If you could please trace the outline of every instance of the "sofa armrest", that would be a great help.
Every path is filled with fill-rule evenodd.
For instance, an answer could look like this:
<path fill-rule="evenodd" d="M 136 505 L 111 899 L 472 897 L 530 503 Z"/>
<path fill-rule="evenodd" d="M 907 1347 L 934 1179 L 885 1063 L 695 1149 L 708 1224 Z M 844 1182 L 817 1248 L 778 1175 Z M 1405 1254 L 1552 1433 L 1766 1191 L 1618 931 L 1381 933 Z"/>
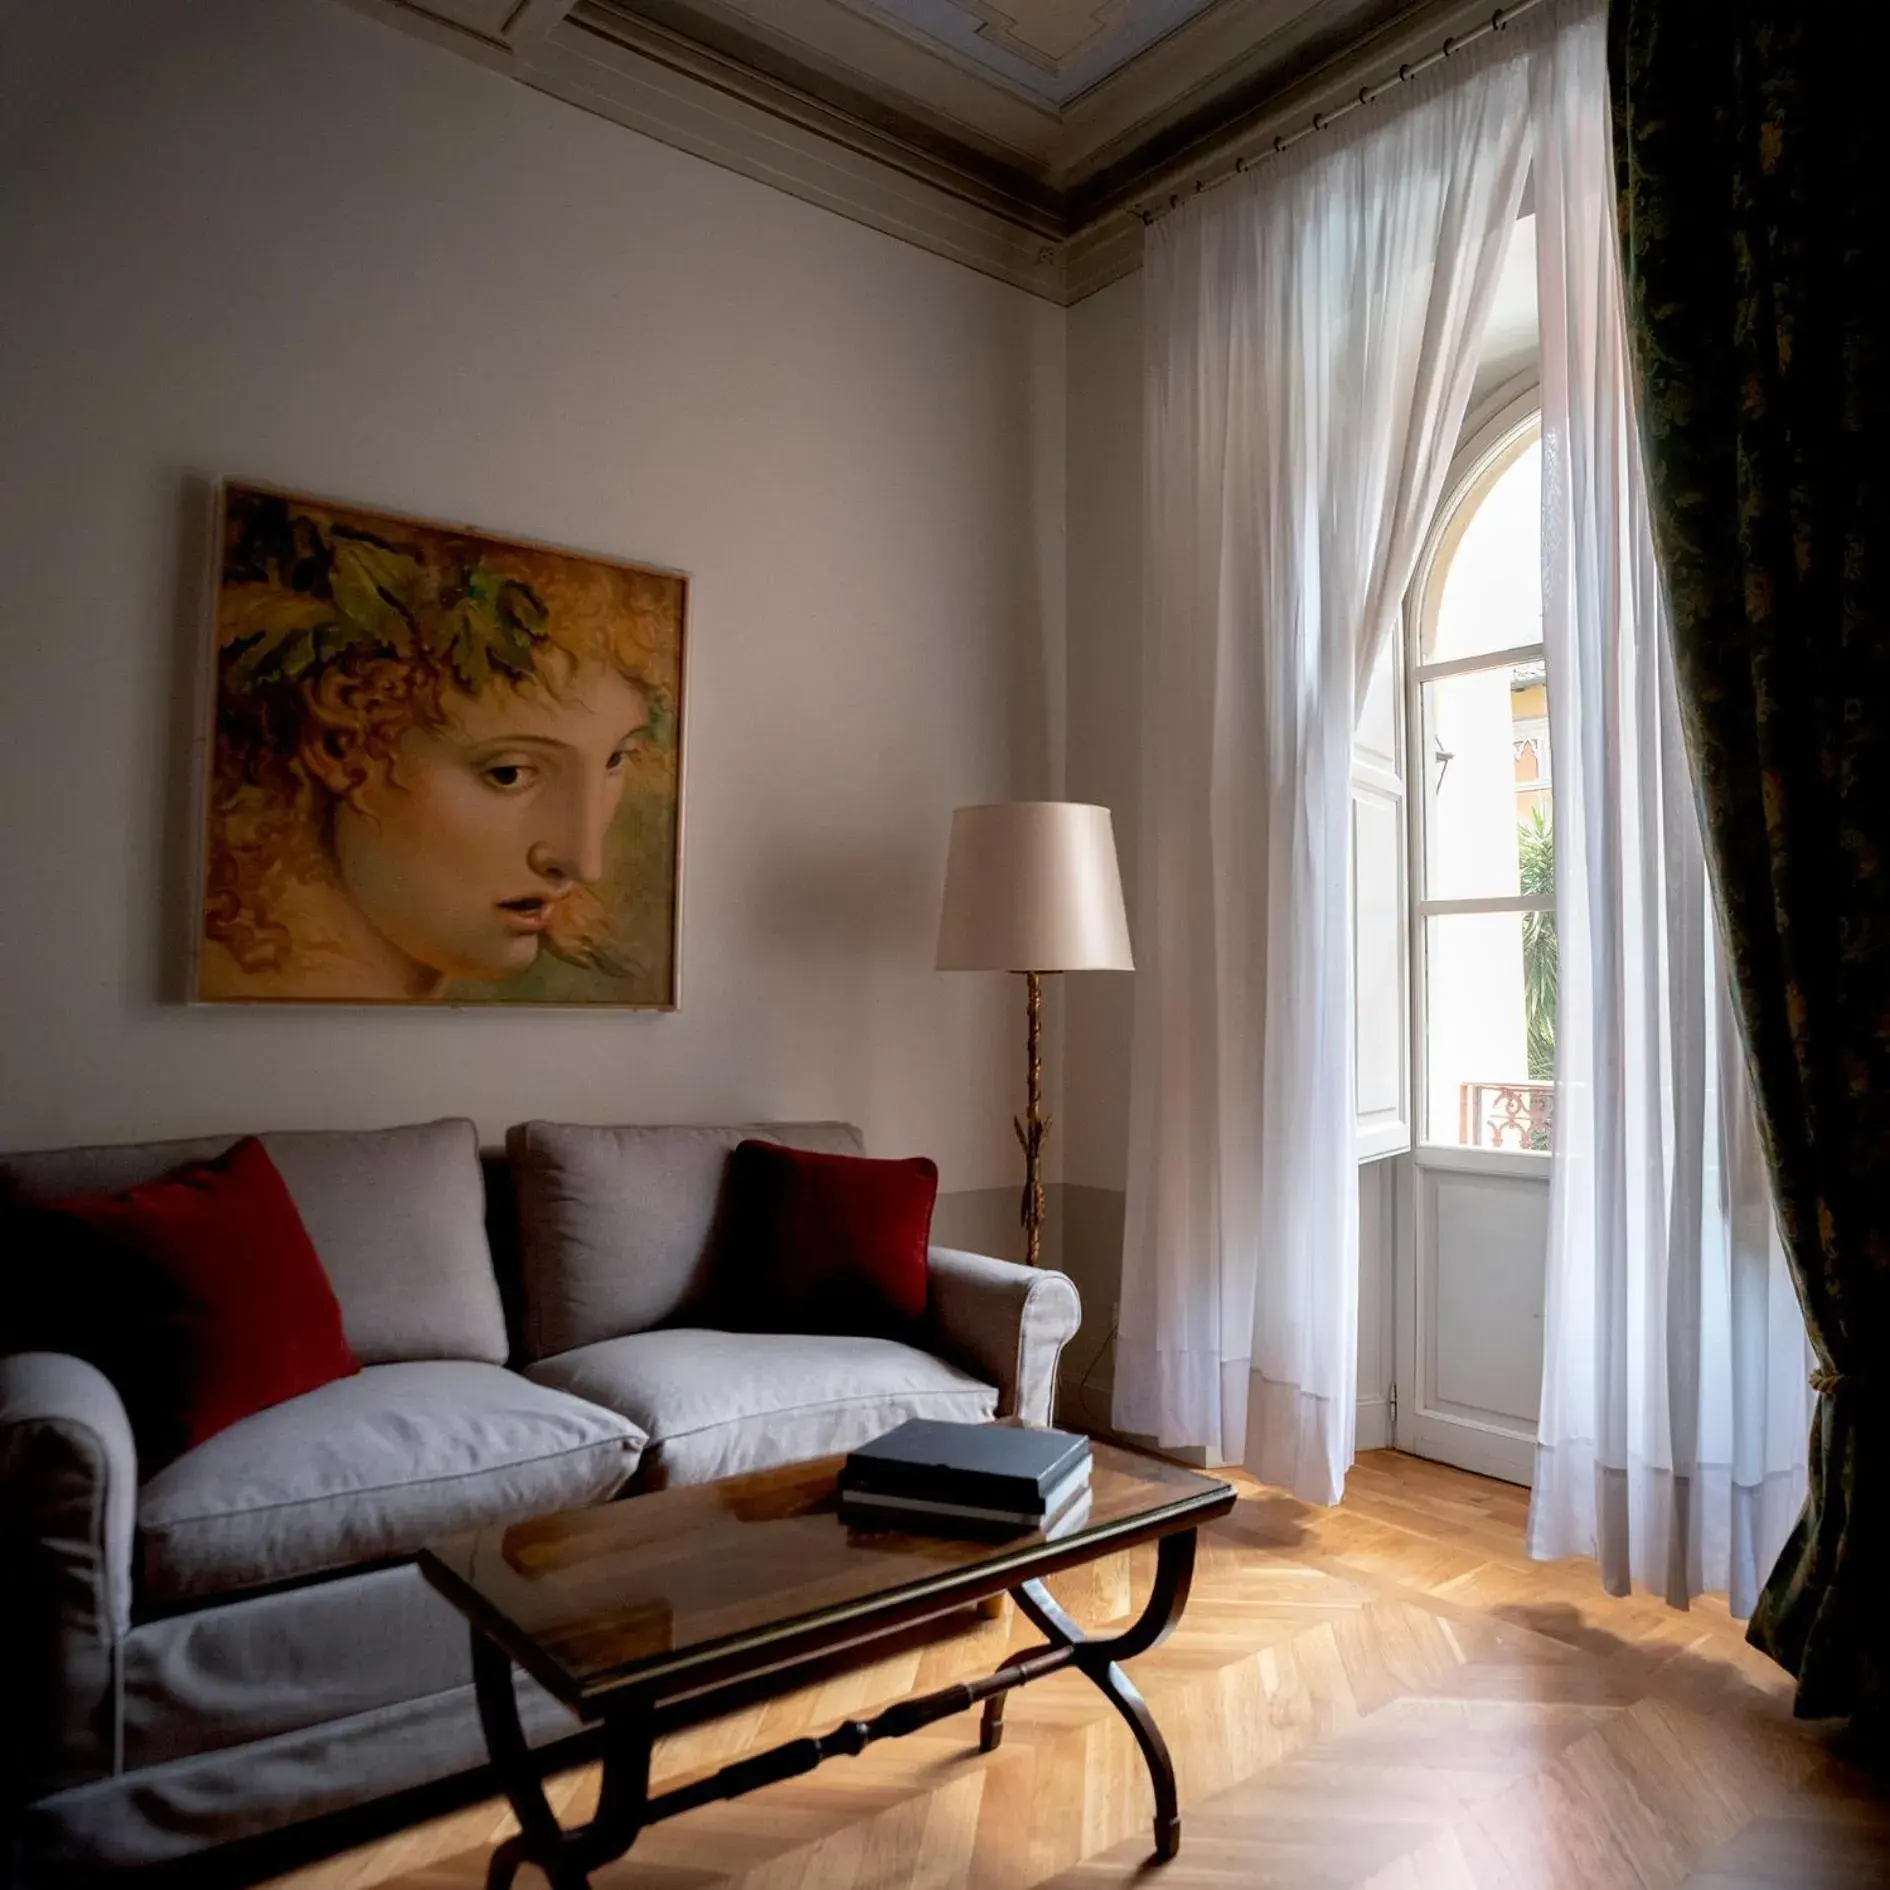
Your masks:
<path fill-rule="evenodd" d="M 0 1357 L 0 1696 L 11 1703 L 0 1719 L 0 1772 L 12 1781 L 5 1795 L 25 1797 L 113 1774 L 119 1761 L 118 1648 L 130 1625 L 137 1461 L 131 1427 L 119 1393 L 99 1369 L 69 1354 L 30 1352 Z"/>
<path fill-rule="evenodd" d="M 1076 1286 L 1065 1274 L 935 1245 L 929 1251 L 928 1296 L 931 1322 L 941 1345 L 999 1387 L 998 1414 L 1041 1425 L 1052 1421 L 1058 1359 L 1064 1346 L 1078 1329 L 1081 1308 Z"/>

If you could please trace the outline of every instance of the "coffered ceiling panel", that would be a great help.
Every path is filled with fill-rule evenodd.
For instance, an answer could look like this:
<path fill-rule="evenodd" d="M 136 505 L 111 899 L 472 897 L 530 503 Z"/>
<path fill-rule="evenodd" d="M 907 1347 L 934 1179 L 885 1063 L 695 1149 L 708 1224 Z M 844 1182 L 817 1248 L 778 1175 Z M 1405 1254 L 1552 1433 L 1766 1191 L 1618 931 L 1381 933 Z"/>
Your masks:
<path fill-rule="evenodd" d="M 445 22 L 501 43 L 506 29 L 520 9 L 519 0 L 425 0 L 424 10 Z"/>
<path fill-rule="evenodd" d="M 1217 0 L 847 0 L 858 11 L 877 13 L 921 37 L 968 58 L 1000 79 L 1050 103 L 1063 104 L 1124 66 L 1159 39 L 1205 10 Z"/>

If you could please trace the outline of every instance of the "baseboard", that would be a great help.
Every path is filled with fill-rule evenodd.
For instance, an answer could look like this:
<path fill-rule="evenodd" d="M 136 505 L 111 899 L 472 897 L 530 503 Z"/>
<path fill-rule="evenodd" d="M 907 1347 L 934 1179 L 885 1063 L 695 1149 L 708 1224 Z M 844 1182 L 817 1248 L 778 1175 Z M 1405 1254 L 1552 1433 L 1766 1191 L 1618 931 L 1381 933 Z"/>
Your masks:
<path fill-rule="evenodd" d="M 1218 1453 L 1202 1447 L 1164 1447 L 1151 1437 L 1119 1431 L 1093 1421 L 1093 1416 L 1074 1404 L 1069 1385 L 1062 1385 L 1059 1408 L 1063 1421 L 1092 1435 L 1117 1440 L 1133 1448 L 1152 1452 L 1192 1467 L 1206 1470 L 1224 1467 L 1225 1461 Z M 1393 1448 L 1391 1407 L 1387 1398 L 1362 1399 L 1357 1404 L 1355 1450 L 1359 1452 Z M 1092 1385 L 1089 1402 L 1092 1406 L 1101 1401 Z"/>
<path fill-rule="evenodd" d="M 1217 1450 L 1201 1446 L 1166 1446 L 1150 1435 L 1113 1430 L 1107 1433 L 1108 1438 L 1133 1449 L 1171 1461 L 1196 1470 L 1211 1471 L 1226 1467 L 1226 1461 Z"/>

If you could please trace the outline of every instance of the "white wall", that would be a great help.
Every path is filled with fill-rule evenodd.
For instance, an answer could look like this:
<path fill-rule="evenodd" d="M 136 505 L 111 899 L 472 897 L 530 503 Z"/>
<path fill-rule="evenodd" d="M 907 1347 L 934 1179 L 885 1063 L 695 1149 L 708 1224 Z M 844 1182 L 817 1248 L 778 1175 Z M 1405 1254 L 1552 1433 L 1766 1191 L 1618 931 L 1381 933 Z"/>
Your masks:
<path fill-rule="evenodd" d="M 1142 282 L 1138 274 L 1091 296 L 1069 310 L 1068 462 L 1069 794 L 1112 808 L 1122 877 L 1132 914 L 1132 944 L 1140 946 L 1140 928 L 1134 924 L 1140 770 L 1142 530 Z M 1126 1169 L 1132 977 L 1097 973 L 1066 978 L 1064 1179 L 1075 1185 L 1120 1190 Z"/>
<path fill-rule="evenodd" d="M 949 809 L 958 802 L 1048 791 L 1062 643 L 1063 312 L 549 99 L 321 0 L 77 0 L 0 4 L 0 750 L 7 916 L 0 937 L 0 1147 L 256 1126 L 394 1121 L 468 1112 L 489 1137 L 528 1114 L 631 1121 L 832 1114 L 860 1120 L 880 1152 L 932 1151 L 949 1190 L 1011 1186 L 1016 1157 L 1005 1113 L 1022 1059 L 1009 981 L 929 969 Z M 189 930 L 188 697 L 198 655 L 205 482 L 221 472 L 679 567 L 692 573 L 681 1013 L 214 1011 L 179 1002 Z"/>
<path fill-rule="evenodd" d="M 1134 944 L 1140 707 L 1141 465 L 1141 282 L 1138 275 L 1089 297 L 1069 310 L 1067 427 L 1068 699 L 1066 790 L 1070 797 L 1111 807 Z M 1073 1412 L 1089 1422 L 1107 1421 L 1114 1368 L 1112 1325 L 1120 1285 L 1133 977 L 1095 972 L 1061 978 L 1062 1115 L 1051 1137 L 1062 1167 L 1052 1207 L 1060 1232 L 1059 1264 L 1078 1282 L 1085 1321 L 1071 1350 L 1066 1379 L 1083 1381 L 1071 1400 Z"/>

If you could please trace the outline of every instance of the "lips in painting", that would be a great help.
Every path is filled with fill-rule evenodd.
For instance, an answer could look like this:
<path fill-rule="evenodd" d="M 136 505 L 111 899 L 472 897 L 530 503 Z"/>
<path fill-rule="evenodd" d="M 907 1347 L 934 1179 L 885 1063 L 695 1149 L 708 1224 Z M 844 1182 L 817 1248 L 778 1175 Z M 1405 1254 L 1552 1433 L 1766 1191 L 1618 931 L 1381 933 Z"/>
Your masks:
<path fill-rule="evenodd" d="M 526 895 L 519 898 L 499 901 L 500 910 L 508 914 L 511 923 L 521 931 L 537 934 L 543 931 L 550 922 L 554 908 L 553 900 L 544 896 Z"/>

